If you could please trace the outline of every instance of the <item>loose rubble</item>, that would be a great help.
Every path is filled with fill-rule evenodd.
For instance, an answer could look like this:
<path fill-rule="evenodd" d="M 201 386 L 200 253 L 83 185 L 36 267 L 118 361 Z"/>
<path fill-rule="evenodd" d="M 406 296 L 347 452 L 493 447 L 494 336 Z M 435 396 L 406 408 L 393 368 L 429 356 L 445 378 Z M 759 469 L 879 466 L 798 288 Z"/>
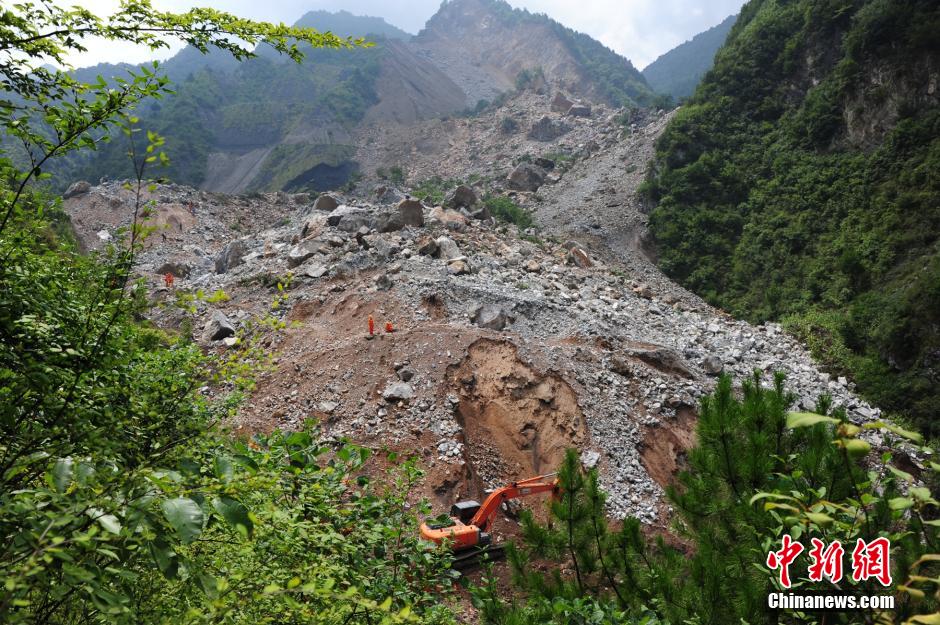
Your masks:
<path fill-rule="evenodd" d="M 150 224 L 156 227 L 137 259 L 137 271 L 147 279 L 154 298 L 165 302 L 153 310 L 153 322 L 179 331 L 185 315 L 173 306 L 160 274 L 172 263 L 179 271 L 173 290 L 227 295 L 212 303 L 196 300 L 193 325 L 206 349 L 228 350 L 252 318 L 273 314 L 287 323 L 285 331 L 266 337 L 265 349 L 275 356 L 274 370 L 264 373 L 235 423 L 248 431 L 301 427 L 305 419 L 317 418 L 330 436 L 417 452 L 430 470 L 428 493 L 446 502 L 542 470 L 567 444 L 581 447 L 584 466 L 599 468 L 612 516 L 635 515 L 646 523 L 666 523 L 663 484 L 678 461 L 663 440 L 690 441 L 696 407 L 722 371 L 737 378 L 783 371 L 800 407 L 809 408 L 825 392 L 856 421 L 878 418 L 880 411 L 857 398 L 850 382 L 822 371 L 803 347 L 776 324 L 752 325 L 715 310 L 662 275 L 642 252 L 645 218 L 634 194 L 639 175 L 622 189 L 613 180 L 629 154 L 647 155 L 665 120 L 655 116 L 624 140 L 596 108 L 590 118 L 574 117 L 574 124 L 596 124 L 596 144 L 560 173 L 533 163 L 520 163 L 526 179 L 536 169 L 542 201 L 520 196 L 543 228 L 528 233 L 458 212 L 475 207 L 481 194 L 470 186 L 453 188 L 444 206 L 430 206 L 388 187 L 357 194 L 266 194 L 231 197 L 165 184 L 143 195 L 154 202 Z M 106 244 L 99 233 L 115 235 L 129 212 L 113 210 L 113 204 L 133 205 L 133 196 L 115 181 L 74 194 L 64 203 L 83 242 L 91 250 Z M 564 102 L 542 97 L 542 111 L 558 110 Z M 508 166 L 486 191 L 495 193 L 511 171 Z M 376 333 L 369 338 L 367 319 L 375 318 Z M 270 301 L 284 298 L 272 314 Z"/>

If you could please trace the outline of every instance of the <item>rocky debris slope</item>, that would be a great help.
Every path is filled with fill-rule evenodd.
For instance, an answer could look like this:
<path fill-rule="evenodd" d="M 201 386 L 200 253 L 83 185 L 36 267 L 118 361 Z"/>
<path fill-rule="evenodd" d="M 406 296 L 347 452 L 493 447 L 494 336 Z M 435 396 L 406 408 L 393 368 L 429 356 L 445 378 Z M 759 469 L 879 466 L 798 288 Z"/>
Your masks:
<path fill-rule="evenodd" d="M 209 349 L 232 349 L 257 317 L 269 314 L 272 298 L 281 297 L 274 314 L 288 322 L 286 331 L 265 337 L 264 349 L 275 355 L 274 370 L 263 373 L 237 424 L 248 431 L 299 427 L 306 418 L 320 419 L 328 433 L 375 446 L 419 453 L 430 470 L 426 490 L 443 504 L 549 468 L 567 445 L 581 448 L 586 463 L 599 466 L 613 516 L 635 515 L 648 523 L 667 523 L 661 490 L 689 443 L 694 407 L 722 370 L 741 378 L 754 370 L 784 372 L 805 406 L 828 392 L 858 420 L 879 413 L 859 400 L 845 381 L 820 372 L 805 350 L 776 325 L 753 326 L 721 314 L 653 274 L 655 268 L 605 251 L 602 233 L 590 240 L 545 240 L 497 224 L 485 214 L 459 205 L 470 201 L 465 189 L 452 193 L 452 208 L 428 206 L 386 188 L 368 201 L 356 197 L 273 194 L 230 198 L 176 186 L 161 186 L 144 198 L 153 202 L 149 219 L 156 228 L 137 261 L 154 294 L 154 322 L 177 331 L 189 331 Z M 562 211 L 601 211 L 597 203 L 576 204 L 574 198 L 609 196 L 580 186 L 592 162 L 599 166 L 598 181 L 613 177 L 629 142 L 617 147 L 615 137 L 597 162 L 592 155 L 539 191 L 556 199 L 537 208 L 548 227 L 584 235 L 580 220 L 566 223 Z M 125 222 L 134 197 L 117 182 L 78 190 L 64 204 L 85 243 L 92 248 L 113 237 Z M 170 304 L 181 292 L 214 295 L 193 302 L 194 315 Z M 376 336 L 368 337 L 369 318 L 375 321 Z M 164 273 L 176 276 L 169 288 Z"/>

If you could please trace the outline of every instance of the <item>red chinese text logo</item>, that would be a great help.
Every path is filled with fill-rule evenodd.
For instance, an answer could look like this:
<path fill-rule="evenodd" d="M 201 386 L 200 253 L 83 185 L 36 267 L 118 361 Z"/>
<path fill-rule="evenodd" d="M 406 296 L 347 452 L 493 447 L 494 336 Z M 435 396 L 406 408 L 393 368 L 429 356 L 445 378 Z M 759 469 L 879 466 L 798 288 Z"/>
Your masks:
<path fill-rule="evenodd" d="M 890 540 L 882 537 L 866 542 L 859 538 L 851 555 L 852 580 L 856 582 L 875 579 L 885 586 L 890 586 L 892 582 L 890 571 Z M 809 581 L 819 582 L 826 576 L 834 585 L 843 579 L 843 561 L 845 551 L 839 540 L 828 544 L 816 538 L 811 538 L 812 548 L 808 553 L 811 562 L 808 568 Z M 783 588 L 790 588 L 792 584 L 789 568 L 805 549 L 803 545 L 794 541 L 790 535 L 783 535 L 781 542 L 781 550 L 771 551 L 767 554 L 766 565 L 772 570 L 778 570 L 780 583 Z"/>

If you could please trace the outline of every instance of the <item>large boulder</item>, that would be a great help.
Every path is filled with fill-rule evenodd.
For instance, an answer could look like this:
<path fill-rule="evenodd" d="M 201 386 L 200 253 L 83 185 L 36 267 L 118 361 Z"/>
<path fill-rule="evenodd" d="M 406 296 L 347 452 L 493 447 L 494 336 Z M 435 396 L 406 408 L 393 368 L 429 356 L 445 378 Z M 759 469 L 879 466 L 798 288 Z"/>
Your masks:
<path fill-rule="evenodd" d="M 82 180 L 83 181 L 78 181 L 70 185 L 62 197 L 65 199 L 88 193 L 91 189 L 91 185 L 89 182 Z"/>
<path fill-rule="evenodd" d="M 192 268 L 189 264 L 183 261 L 168 261 L 161 265 L 156 271 L 157 274 L 163 276 L 169 274 L 177 278 L 186 278 L 190 275 Z"/>
<path fill-rule="evenodd" d="M 572 117 L 583 117 L 587 118 L 591 117 L 592 113 L 592 109 L 590 105 L 584 104 L 574 104 L 569 108 L 567 112 L 567 116 Z"/>
<path fill-rule="evenodd" d="M 383 397 L 387 402 L 409 401 L 414 397 L 414 390 L 410 384 L 401 381 L 390 383 L 383 391 Z"/>
<path fill-rule="evenodd" d="M 557 113 L 566 113 L 570 109 L 573 104 L 574 103 L 561 92 L 557 92 L 551 102 L 550 107 L 551 111 Z"/>
<path fill-rule="evenodd" d="M 721 359 L 717 356 L 712 355 L 705 358 L 702 364 L 702 367 L 706 374 L 712 376 L 718 376 L 724 371 L 724 365 Z"/>
<path fill-rule="evenodd" d="M 544 142 L 553 141 L 570 131 L 570 127 L 562 121 L 554 119 L 545 115 L 531 127 L 528 136 L 531 139 Z"/>
<path fill-rule="evenodd" d="M 296 268 L 315 255 L 324 251 L 325 247 L 324 242 L 317 240 L 310 239 L 301 242 L 291 248 L 288 253 L 287 263 L 290 268 Z"/>
<path fill-rule="evenodd" d="M 593 263 L 587 253 L 581 247 L 573 247 L 568 254 L 568 262 L 582 268 L 589 268 L 593 266 Z"/>
<path fill-rule="evenodd" d="M 203 337 L 206 342 L 218 341 L 235 335 L 235 327 L 229 320 L 225 314 L 220 311 L 213 311 L 203 330 Z"/>
<path fill-rule="evenodd" d="M 445 260 L 449 260 L 458 258 L 462 256 L 462 254 L 457 244 L 451 239 L 445 236 L 441 236 L 436 241 L 437 246 L 440 257 Z"/>
<path fill-rule="evenodd" d="M 440 225 L 455 231 L 463 231 L 469 222 L 468 218 L 460 213 L 450 209 L 446 209 L 442 207 L 433 207 L 429 214 L 429 221 L 435 225 Z"/>
<path fill-rule="evenodd" d="M 398 213 L 401 221 L 405 226 L 422 227 L 424 224 L 424 209 L 423 205 L 419 200 L 412 198 L 405 198 L 398 203 Z"/>
<path fill-rule="evenodd" d="M 303 239 L 317 237 L 321 235 L 328 222 L 328 216 L 321 213 L 310 215 L 305 219 L 298 238 Z"/>
<path fill-rule="evenodd" d="M 322 193 L 316 200 L 313 206 L 314 210 L 327 212 L 331 212 L 340 206 L 339 200 L 334 196 L 327 193 Z"/>
<path fill-rule="evenodd" d="M 373 193 L 376 201 L 385 204 L 396 204 L 406 197 L 397 188 L 385 185 L 380 185 L 374 188 Z"/>
<path fill-rule="evenodd" d="M 523 162 L 518 165 L 509 175 L 507 179 L 507 187 L 514 190 L 523 191 L 535 191 L 545 182 L 546 172 L 541 168 L 533 164 Z"/>
<path fill-rule="evenodd" d="M 445 205 L 449 208 L 455 209 L 471 207 L 478 203 L 478 198 L 474 190 L 470 187 L 466 185 L 458 185 L 446 200 Z"/>
<path fill-rule="evenodd" d="M 327 224 L 337 228 L 346 232 L 355 232 L 365 225 L 371 228 L 375 227 L 373 215 L 368 211 L 362 208 L 343 205 L 335 209 L 328 215 Z"/>
<path fill-rule="evenodd" d="M 215 259 L 215 273 L 222 274 L 226 273 L 243 262 L 244 257 L 248 251 L 245 241 L 237 240 L 228 244 Z"/>
<path fill-rule="evenodd" d="M 486 304 L 480 306 L 473 312 L 472 317 L 473 323 L 480 327 L 497 331 L 501 331 L 510 323 L 514 320 L 514 317 L 507 312 L 502 307 L 495 304 Z"/>
<path fill-rule="evenodd" d="M 399 212 L 395 210 L 380 211 L 375 217 L 374 228 L 381 233 L 386 233 L 400 230 L 404 227 L 404 223 Z"/>

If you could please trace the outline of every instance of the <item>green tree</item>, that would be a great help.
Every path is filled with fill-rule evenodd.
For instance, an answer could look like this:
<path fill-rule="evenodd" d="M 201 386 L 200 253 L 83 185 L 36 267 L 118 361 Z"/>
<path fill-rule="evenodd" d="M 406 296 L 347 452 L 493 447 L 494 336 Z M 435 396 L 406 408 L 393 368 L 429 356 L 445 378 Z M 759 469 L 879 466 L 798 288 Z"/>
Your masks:
<path fill-rule="evenodd" d="M 0 107 L 5 149 L 19 148 L 0 161 L 0 578 L 0 621 L 5 623 L 310 622 L 364 623 L 447 622 L 450 615 L 427 594 L 445 583 L 442 555 L 417 546 L 416 519 L 407 498 L 418 471 L 408 461 L 390 473 L 389 484 L 372 486 L 362 473 L 367 451 L 346 445 L 324 446 L 313 431 L 274 435 L 248 444 L 231 440 L 217 426 L 236 406 L 247 376 L 264 363 L 253 340 L 273 326 L 261 322 L 241 332 L 243 348 L 221 359 L 207 356 L 188 338 L 148 327 L 145 283 L 133 279 L 134 257 L 148 231 L 141 223 L 151 207 L 140 200 L 151 168 L 165 161 L 162 137 L 139 129 L 130 110 L 137 102 L 168 92 L 168 83 L 149 69 L 115 85 L 79 83 L 67 73 L 33 65 L 46 61 L 61 62 L 91 36 L 160 48 L 173 36 L 205 52 L 214 46 L 242 59 L 253 54 L 248 47 L 263 42 L 300 61 L 300 44 L 345 48 L 356 43 L 313 31 L 255 22 L 205 8 L 178 14 L 156 11 L 146 2 L 125 1 L 116 14 L 102 19 L 83 9 L 62 9 L 50 3 L 12 5 L 0 11 L 0 72 L 6 89 Z M 113 245 L 94 255 L 79 254 L 58 199 L 36 187 L 50 162 L 66 153 L 92 149 L 113 131 L 126 140 L 134 179 L 127 184 L 137 197 L 129 226 Z M 216 387 L 215 400 L 199 389 Z"/>
<path fill-rule="evenodd" d="M 551 505 L 551 523 L 546 527 L 524 514 L 522 544 L 508 550 L 514 584 L 524 599 L 513 602 L 501 598 L 492 580 L 475 590 L 475 598 L 487 623 L 587 622 L 754 623 L 817 623 L 814 613 L 778 612 L 767 608 L 767 594 L 781 589 L 776 574 L 765 565 L 768 552 L 779 549 L 784 533 L 809 545 L 810 539 L 840 540 L 849 554 L 858 539 L 890 538 L 897 605 L 893 612 L 842 613 L 827 617 L 826 623 L 900 623 L 937 609 L 937 601 L 917 586 L 936 591 L 937 564 L 931 554 L 937 547 L 938 504 L 932 493 L 940 465 L 933 465 L 921 484 L 894 463 L 894 452 L 875 454 L 861 435 L 864 430 L 879 430 L 889 451 L 921 446 L 921 436 L 885 423 L 872 423 L 862 427 L 846 422 L 843 410 L 830 411 L 830 399 L 821 397 L 817 413 L 787 413 L 793 397 L 785 391 L 781 375 L 766 389 L 757 375 L 743 383 L 739 400 L 728 377 L 722 377 L 715 392 L 702 400 L 696 446 L 688 455 L 688 466 L 666 492 L 676 512 L 673 540 L 645 537 L 636 519 L 626 519 L 618 530 L 609 529 L 596 471 L 582 472 L 575 452 L 569 452 L 558 474 L 564 495 Z M 885 590 L 874 579 L 856 583 L 846 576 L 835 589 L 829 582 L 810 582 L 801 561 L 791 570 L 800 593 L 884 594 Z M 546 572 L 531 562 L 546 559 L 560 563 Z"/>

